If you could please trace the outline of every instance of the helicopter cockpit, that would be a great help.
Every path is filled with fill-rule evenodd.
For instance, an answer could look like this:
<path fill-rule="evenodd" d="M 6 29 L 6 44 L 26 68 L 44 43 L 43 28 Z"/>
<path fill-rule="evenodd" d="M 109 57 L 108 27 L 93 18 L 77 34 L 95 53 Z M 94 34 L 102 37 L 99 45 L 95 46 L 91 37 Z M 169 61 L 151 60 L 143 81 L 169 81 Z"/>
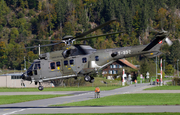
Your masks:
<path fill-rule="evenodd" d="M 42 69 L 41 68 L 40 61 L 34 61 L 26 72 L 22 74 L 22 79 L 30 81 L 32 80 L 31 76 L 36 75 L 38 75 L 38 70 Z"/>

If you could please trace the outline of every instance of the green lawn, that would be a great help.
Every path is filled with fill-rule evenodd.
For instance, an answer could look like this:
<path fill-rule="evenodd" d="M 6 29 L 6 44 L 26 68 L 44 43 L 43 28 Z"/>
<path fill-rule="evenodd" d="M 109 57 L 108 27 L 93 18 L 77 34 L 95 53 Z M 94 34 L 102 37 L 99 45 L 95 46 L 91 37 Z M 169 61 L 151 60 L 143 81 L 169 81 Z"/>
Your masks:
<path fill-rule="evenodd" d="M 180 90 L 180 86 L 169 86 L 163 85 L 165 86 L 158 86 L 145 89 L 143 90 Z"/>
<path fill-rule="evenodd" d="M 80 86 L 82 87 L 61 87 L 47 88 L 45 86 L 43 91 L 94 91 L 95 89 L 96 88 L 91 86 L 87 87 L 86 87 Z M 37 92 L 39 91 L 38 88 L 0 88 L 0 92 Z M 107 86 L 103 86 L 99 88 L 102 90 L 100 91 L 106 90 L 110 90 L 122 87 L 120 86 L 111 86 L 105 87 Z"/>
<path fill-rule="evenodd" d="M 84 113 L 70 114 L 61 113 L 63 114 L 58 113 L 60 114 L 25 114 L 28 115 L 179 115 L 179 113 Z"/>
<path fill-rule="evenodd" d="M 95 99 L 84 101 L 77 102 L 64 104 L 58 105 L 53 105 L 56 106 L 111 106 L 132 105 L 180 105 L 180 93 L 174 94 L 167 93 L 165 94 L 126 94 L 114 95 L 101 98 Z"/>
<path fill-rule="evenodd" d="M 30 101 L 44 99 L 57 97 L 66 96 L 68 95 L 1 95 L 0 98 L 0 105 L 5 104 L 19 103 L 22 102 Z"/>

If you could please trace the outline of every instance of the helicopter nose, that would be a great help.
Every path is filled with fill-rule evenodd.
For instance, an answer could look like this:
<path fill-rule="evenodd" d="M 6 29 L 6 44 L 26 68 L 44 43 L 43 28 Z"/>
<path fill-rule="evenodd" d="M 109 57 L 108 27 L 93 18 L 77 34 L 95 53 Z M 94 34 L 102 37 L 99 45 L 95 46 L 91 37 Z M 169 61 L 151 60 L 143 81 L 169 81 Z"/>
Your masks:
<path fill-rule="evenodd" d="M 21 75 L 21 79 L 25 80 L 25 76 L 26 77 L 24 73 Z"/>
<path fill-rule="evenodd" d="M 31 81 L 31 77 L 29 76 L 26 75 L 28 74 L 23 73 L 21 76 L 22 79 L 25 80 Z"/>

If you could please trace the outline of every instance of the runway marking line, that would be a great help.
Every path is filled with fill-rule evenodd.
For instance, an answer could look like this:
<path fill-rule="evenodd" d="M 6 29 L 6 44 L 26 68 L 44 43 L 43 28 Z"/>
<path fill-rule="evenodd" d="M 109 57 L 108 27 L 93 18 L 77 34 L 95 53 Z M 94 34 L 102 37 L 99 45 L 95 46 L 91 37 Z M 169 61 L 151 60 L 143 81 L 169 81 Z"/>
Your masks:
<path fill-rule="evenodd" d="M 19 110 L 7 113 L 6 113 L 2 115 L 7 115 L 14 114 L 18 112 L 24 111 L 26 109 L 23 109 Z"/>
<path fill-rule="evenodd" d="M 11 109 L 5 109 L 2 111 L 6 111 Z"/>

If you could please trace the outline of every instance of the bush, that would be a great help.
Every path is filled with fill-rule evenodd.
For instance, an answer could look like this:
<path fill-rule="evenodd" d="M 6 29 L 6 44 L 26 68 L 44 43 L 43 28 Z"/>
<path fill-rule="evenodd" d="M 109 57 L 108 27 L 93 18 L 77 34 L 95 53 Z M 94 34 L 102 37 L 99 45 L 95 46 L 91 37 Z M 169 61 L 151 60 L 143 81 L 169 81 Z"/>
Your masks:
<path fill-rule="evenodd" d="M 20 12 L 16 15 L 18 15 L 18 18 L 23 18 L 25 16 L 23 12 Z"/>
<path fill-rule="evenodd" d="M 119 77 L 114 80 L 121 81 L 121 77 Z"/>
<path fill-rule="evenodd" d="M 176 77 L 175 76 L 172 80 L 172 84 L 175 85 L 180 85 L 180 78 Z"/>
<path fill-rule="evenodd" d="M 30 16 L 34 16 L 36 12 L 35 11 L 31 9 L 31 11 L 30 9 L 28 15 Z"/>

